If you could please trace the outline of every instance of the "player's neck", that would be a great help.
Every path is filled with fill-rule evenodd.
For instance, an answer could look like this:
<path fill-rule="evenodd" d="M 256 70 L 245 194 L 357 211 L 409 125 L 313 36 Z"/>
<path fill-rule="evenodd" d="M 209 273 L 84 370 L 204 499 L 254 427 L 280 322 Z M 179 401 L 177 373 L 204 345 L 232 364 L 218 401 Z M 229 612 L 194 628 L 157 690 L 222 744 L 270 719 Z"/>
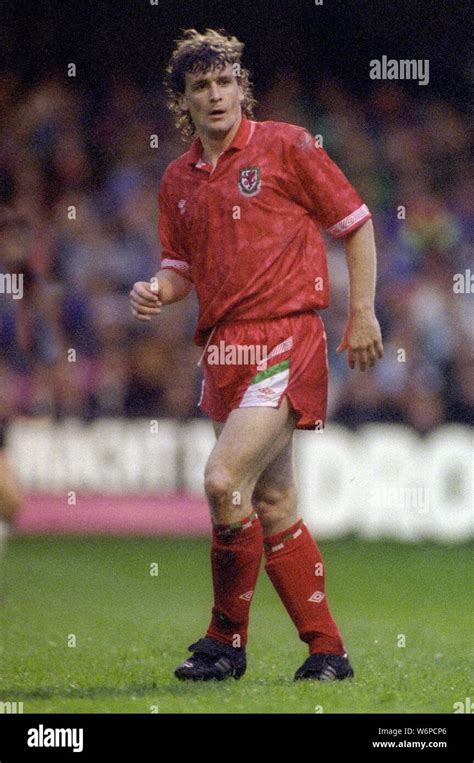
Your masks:
<path fill-rule="evenodd" d="M 203 161 L 215 166 L 219 157 L 231 144 L 241 124 L 242 114 L 240 116 L 230 130 L 221 137 L 217 138 L 210 136 L 207 134 L 199 134 L 200 139 L 203 147 L 202 157 Z"/>

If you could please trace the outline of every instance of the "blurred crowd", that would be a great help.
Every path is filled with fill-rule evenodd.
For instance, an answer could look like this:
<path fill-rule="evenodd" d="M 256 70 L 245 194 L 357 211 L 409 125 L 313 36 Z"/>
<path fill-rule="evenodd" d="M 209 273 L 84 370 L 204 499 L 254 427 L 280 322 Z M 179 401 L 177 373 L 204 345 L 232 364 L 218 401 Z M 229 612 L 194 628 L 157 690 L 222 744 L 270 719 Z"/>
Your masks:
<path fill-rule="evenodd" d="M 100 92 L 83 92 L 73 83 L 52 77 L 25 90 L 13 74 L 0 77 L 0 273 L 23 274 L 23 299 L 0 293 L 0 416 L 72 416 L 90 419 L 99 416 L 165 416 L 183 419 L 196 416 L 202 371 L 196 364 L 201 351 L 192 342 L 197 310 L 194 296 L 167 308 L 150 324 L 133 320 L 127 296 L 134 281 L 148 279 L 159 269 L 158 196 L 159 181 L 168 163 L 186 149 L 168 114 L 162 92 L 149 92 L 121 76 Z M 292 70 L 278 72 L 263 93 L 257 93 L 256 119 L 285 121 L 302 125 L 323 138 L 323 145 L 353 183 L 373 213 L 379 259 L 377 307 L 385 342 L 385 357 L 378 367 L 364 374 L 348 370 L 346 356 L 336 354 L 347 315 L 347 273 L 342 244 L 327 239 L 331 282 L 331 307 L 323 313 L 330 345 L 330 419 L 351 427 L 377 421 L 406 423 L 423 433 L 445 422 L 473 423 L 474 398 L 474 286 L 469 285 L 469 231 L 473 226 L 473 176 L 470 172 L 467 121 L 459 109 L 441 100 L 415 98 L 393 82 L 379 85 L 361 101 L 332 80 L 321 80 L 314 92 Z M 455 274 L 465 275 L 464 294 L 452 288 Z"/>

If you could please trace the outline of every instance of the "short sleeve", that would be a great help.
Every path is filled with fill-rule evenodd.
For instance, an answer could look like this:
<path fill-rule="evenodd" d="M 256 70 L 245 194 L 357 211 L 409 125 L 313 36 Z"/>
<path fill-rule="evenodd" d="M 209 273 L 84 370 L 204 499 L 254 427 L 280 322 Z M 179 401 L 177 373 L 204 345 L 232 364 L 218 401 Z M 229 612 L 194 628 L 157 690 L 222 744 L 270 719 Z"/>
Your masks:
<path fill-rule="evenodd" d="M 318 220 L 322 227 L 335 238 L 341 238 L 358 228 L 372 216 L 369 210 L 344 174 L 330 158 L 323 148 L 319 147 L 314 137 L 305 128 L 295 127 L 290 136 L 288 152 L 294 183 L 294 193 L 296 201 Z"/>
<path fill-rule="evenodd" d="M 159 236 L 162 247 L 161 262 L 161 269 L 169 269 L 173 270 L 192 282 L 191 265 L 190 260 L 186 252 L 183 240 L 183 231 L 179 224 L 180 220 L 180 211 L 178 203 L 174 208 L 167 192 L 165 183 L 162 180 L 159 196 L 159 205 L 160 209 L 159 224 Z"/>

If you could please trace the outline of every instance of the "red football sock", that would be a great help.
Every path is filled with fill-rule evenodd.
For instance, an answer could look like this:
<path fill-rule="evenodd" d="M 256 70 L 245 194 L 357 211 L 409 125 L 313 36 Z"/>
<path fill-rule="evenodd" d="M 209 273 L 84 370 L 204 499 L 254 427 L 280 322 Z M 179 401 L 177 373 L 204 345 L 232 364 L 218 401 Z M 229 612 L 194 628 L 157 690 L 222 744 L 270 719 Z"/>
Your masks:
<path fill-rule="evenodd" d="M 237 648 L 246 646 L 250 604 L 257 580 L 263 553 L 263 535 L 261 525 L 255 512 L 244 519 L 231 525 L 221 525 L 213 527 L 211 558 L 214 595 L 214 603 L 211 622 L 207 631 L 207 635 Z"/>
<path fill-rule="evenodd" d="M 296 523 L 283 532 L 268 536 L 264 540 L 266 560 L 265 569 L 298 631 L 301 640 L 308 644 L 310 654 L 315 652 L 330 653 L 341 655 L 345 654 L 343 643 L 336 625 L 331 615 L 325 594 L 325 580 L 323 560 L 316 543 L 303 521 L 299 519 Z"/>

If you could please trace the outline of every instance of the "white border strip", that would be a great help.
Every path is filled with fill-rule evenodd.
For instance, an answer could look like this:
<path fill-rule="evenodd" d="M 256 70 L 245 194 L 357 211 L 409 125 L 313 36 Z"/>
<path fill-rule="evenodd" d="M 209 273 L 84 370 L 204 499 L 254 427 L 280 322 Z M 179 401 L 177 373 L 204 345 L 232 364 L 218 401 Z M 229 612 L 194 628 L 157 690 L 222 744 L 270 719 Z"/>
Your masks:
<path fill-rule="evenodd" d="M 165 258 L 161 263 L 160 267 L 164 269 L 165 268 L 174 268 L 188 272 L 190 271 L 190 265 L 184 261 L 176 260 L 169 258 Z"/>
<path fill-rule="evenodd" d="M 327 229 L 330 234 L 336 237 L 340 237 L 346 233 L 358 223 L 365 218 L 370 216 L 370 212 L 367 206 L 364 204 L 342 220 Z"/>

